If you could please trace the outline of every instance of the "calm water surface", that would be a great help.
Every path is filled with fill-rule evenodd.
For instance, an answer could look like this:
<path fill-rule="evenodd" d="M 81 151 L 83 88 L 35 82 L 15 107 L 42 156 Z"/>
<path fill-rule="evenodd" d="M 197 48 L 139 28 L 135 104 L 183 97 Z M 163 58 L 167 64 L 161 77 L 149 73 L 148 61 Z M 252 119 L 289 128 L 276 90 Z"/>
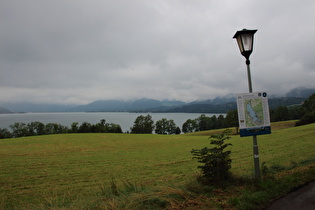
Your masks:
<path fill-rule="evenodd" d="M 165 118 L 169 120 L 173 119 L 177 126 L 181 128 L 184 122 L 188 119 L 194 119 L 199 117 L 202 113 L 140 113 L 118 112 L 64 112 L 60 113 L 26 113 L 4 114 L 0 114 L 0 128 L 7 128 L 16 122 L 21 122 L 26 123 L 38 121 L 45 124 L 50 123 L 57 123 L 66 126 L 70 127 L 73 122 L 77 122 L 80 124 L 83 122 L 88 122 L 92 124 L 98 123 L 101 119 L 105 119 L 107 123 L 112 123 L 119 124 L 124 132 L 130 131 L 130 127 L 132 127 L 135 120 L 138 116 L 150 114 L 155 123 L 159 119 Z M 206 114 L 206 116 L 210 117 L 214 115 L 219 116 L 220 114 Z M 222 114 L 224 116 L 226 114 Z"/>

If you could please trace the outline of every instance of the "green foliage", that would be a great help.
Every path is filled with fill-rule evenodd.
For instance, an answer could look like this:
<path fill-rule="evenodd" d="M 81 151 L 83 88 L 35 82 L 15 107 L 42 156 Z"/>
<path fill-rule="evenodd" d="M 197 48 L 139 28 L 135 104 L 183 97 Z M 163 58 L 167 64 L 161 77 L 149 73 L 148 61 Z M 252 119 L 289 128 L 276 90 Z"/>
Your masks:
<path fill-rule="evenodd" d="M 236 133 L 238 133 L 239 126 L 238 121 L 238 114 L 237 109 L 233 110 L 228 111 L 226 116 L 225 121 L 224 123 L 225 127 L 235 127 L 236 129 Z"/>
<path fill-rule="evenodd" d="M 314 93 L 306 100 L 304 102 L 301 107 L 302 112 L 302 116 L 300 120 L 295 124 L 298 126 L 313 123 L 315 122 L 315 93 Z"/>
<path fill-rule="evenodd" d="M 290 115 L 290 119 L 293 120 L 297 120 L 301 118 L 302 116 L 302 114 L 301 105 L 292 105 L 294 106 L 289 106 L 288 108 Z"/>
<path fill-rule="evenodd" d="M 68 132 L 68 128 L 65 126 L 55 123 L 49 123 L 44 126 L 44 134 L 57 134 L 66 133 Z"/>
<path fill-rule="evenodd" d="M 45 125 L 45 124 L 35 121 L 37 122 L 33 122 L 26 124 L 27 123 L 23 123 L 17 122 L 11 125 L 10 126 L 10 127 L 12 131 L 12 137 L 20 137 L 31 136 L 49 134 L 56 134 L 67 133 L 68 129 L 67 127 L 56 123 L 49 123 Z"/>
<path fill-rule="evenodd" d="M 183 124 L 182 129 L 182 131 L 185 133 L 189 133 L 194 132 L 198 130 L 198 126 L 195 120 L 189 119 Z"/>
<path fill-rule="evenodd" d="M 196 119 L 196 122 L 198 126 L 198 131 L 210 130 L 212 126 L 211 124 L 213 123 L 210 117 L 208 117 L 204 114 L 200 115 L 200 117 Z"/>
<path fill-rule="evenodd" d="M 25 123 L 15 122 L 17 123 L 15 123 L 11 125 L 10 126 L 10 127 L 12 131 L 12 136 L 15 137 L 19 137 L 28 136 L 28 129 Z"/>
<path fill-rule="evenodd" d="M 288 108 L 285 106 L 279 106 L 279 107 L 270 111 L 270 117 L 271 122 L 284 121 L 289 120 L 290 118 L 290 114 Z"/>
<path fill-rule="evenodd" d="M 176 129 L 177 127 L 173 119 L 169 120 L 168 128 L 167 132 L 169 133 L 167 134 L 176 134 Z"/>
<path fill-rule="evenodd" d="M 175 132 L 175 134 L 181 134 L 181 129 L 178 127 L 176 127 Z"/>
<path fill-rule="evenodd" d="M 180 131 L 178 131 L 178 127 L 176 127 L 174 120 L 167 120 L 166 118 L 162 118 L 162 119 L 157 121 L 155 127 L 155 133 L 160 134 L 180 134 Z"/>
<path fill-rule="evenodd" d="M 162 118 L 162 119 L 157 121 L 155 127 L 155 133 L 160 134 L 167 134 L 169 123 L 169 122 L 166 118 Z"/>
<path fill-rule="evenodd" d="M 87 122 L 83 122 L 79 127 L 79 128 L 78 132 L 81 133 L 91 133 L 92 131 L 91 127 L 92 125 L 92 124 Z"/>
<path fill-rule="evenodd" d="M 152 133 L 154 129 L 154 121 L 152 120 L 152 116 L 148 114 L 147 116 L 143 116 L 143 115 L 137 117 L 134 123 L 133 127 L 129 128 L 131 129 L 131 133 L 144 134 L 152 134 Z"/>
<path fill-rule="evenodd" d="M 70 132 L 73 133 L 77 133 L 79 128 L 78 127 L 79 122 L 78 124 L 78 122 L 74 122 L 71 124 L 71 128 Z"/>
<path fill-rule="evenodd" d="M 112 123 L 108 124 L 107 125 L 107 129 L 105 131 L 108 133 L 122 133 L 122 129 L 121 129 L 120 125 Z"/>
<path fill-rule="evenodd" d="M 217 119 L 216 124 L 217 125 L 216 128 L 224 128 L 224 125 L 225 119 L 223 115 L 219 115 Z"/>
<path fill-rule="evenodd" d="M 309 98 L 305 100 L 301 108 L 302 108 L 303 113 L 311 112 L 315 110 L 315 93 L 313 94 L 312 94 Z"/>
<path fill-rule="evenodd" d="M 12 136 L 11 132 L 7 129 L 5 127 L 4 129 L 0 129 L 0 139 L 9 138 L 13 137 Z"/>
<path fill-rule="evenodd" d="M 301 118 L 302 114 L 301 113 L 301 107 L 297 105 L 295 106 L 288 107 L 286 106 L 280 106 L 274 109 L 271 109 L 270 112 L 270 118 L 271 122 L 275 122 L 291 120 L 296 120 L 300 118 Z"/>
<path fill-rule="evenodd" d="M 47 123 L 46 125 L 42 123 L 37 121 L 28 123 L 17 122 L 9 126 L 12 131 L 11 133 L 8 129 L 0 129 L 0 139 L 7 138 L 12 138 L 31 136 L 44 135 L 53 134 L 76 133 L 122 133 L 122 129 L 121 129 L 120 125 L 112 123 L 106 123 L 105 119 L 101 119 L 99 123 L 95 124 L 96 125 L 87 122 L 83 122 L 80 126 L 78 122 L 73 122 L 70 129 L 66 126 L 60 124 L 54 123 Z"/>
<path fill-rule="evenodd" d="M 199 131 L 209 130 L 221 128 L 224 128 L 224 121 L 225 119 L 223 115 L 219 115 L 217 118 L 215 114 L 211 117 L 207 117 L 204 113 L 197 118 L 195 119 L 189 119 L 184 123 L 182 127 L 182 131 L 185 133 L 189 133 Z"/>
<path fill-rule="evenodd" d="M 212 181 L 219 182 L 227 180 L 231 177 L 230 171 L 231 167 L 231 163 L 232 161 L 230 157 L 231 151 L 224 151 L 227 147 L 233 145 L 229 143 L 225 143 L 225 140 L 232 138 L 227 136 L 228 130 L 226 130 L 221 134 L 216 134 L 209 137 L 211 139 L 210 144 L 215 146 L 211 148 L 206 147 L 202 149 L 193 149 L 191 152 L 194 158 L 198 160 L 198 161 L 204 165 L 198 166 L 202 171 L 204 176 L 207 180 Z"/>
<path fill-rule="evenodd" d="M 28 135 L 30 136 L 37 135 L 41 135 L 45 134 L 45 125 L 43 123 L 36 121 L 37 122 L 32 122 L 27 124 L 28 130 Z"/>

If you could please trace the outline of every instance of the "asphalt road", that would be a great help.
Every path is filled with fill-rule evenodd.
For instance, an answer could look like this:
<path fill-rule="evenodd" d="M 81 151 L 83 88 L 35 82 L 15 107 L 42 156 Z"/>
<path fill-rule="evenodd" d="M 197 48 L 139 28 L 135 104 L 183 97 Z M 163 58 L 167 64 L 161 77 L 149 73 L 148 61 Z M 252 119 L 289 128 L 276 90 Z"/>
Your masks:
<path fill-rule="evenodd" d="M 315 210 L 315 182 L 312 182 L 307 185 L 273 202 L 266 210 Z"/>

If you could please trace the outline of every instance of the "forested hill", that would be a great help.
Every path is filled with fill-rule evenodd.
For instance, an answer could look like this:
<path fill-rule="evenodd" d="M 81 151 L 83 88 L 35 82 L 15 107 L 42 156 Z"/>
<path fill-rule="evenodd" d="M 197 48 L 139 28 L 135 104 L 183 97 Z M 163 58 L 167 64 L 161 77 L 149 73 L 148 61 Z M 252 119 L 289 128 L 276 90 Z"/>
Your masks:
<path fill-rule="evenodd" d="M 191 113 L 225 113 L 229 111 L 230 110 L 237 109 L 237 107 L 236 102 L 231 102 L 220 104 L 212 104 L 208 101 L 203 101 L 205 102 L 201 102 L 189 104 L 177 107 L 173 107 L 168 109 L 164 109 L 163 112 L 181 112 L 186 113 L 184 112 Z M 281 98 L 272 98 L 268 100 L 269 104 L 269 108 L 272 109 L 276 108 L 280 106 L 284 106 L 301 105 L 306 98 L 298 97 L 285 97 Z M 159 112 L 158 108 L 154 110 L 151 109 L 150 111 L 155 112 Z"/>
<path fill-rule="evenodd" d="M 193 113 L 225 113 L 231 110 L 236 109 L 236 100 L 234 96 L 229 98 L 218 98 L 211 100 L 200 101 L 196 101 L 189 103 L 178 101 L 161 101 L 149 99 L 143 99 L 130 102 L 110 100 L 98 101 L 86 105 L 74 106 L 68 106 L 56 105 L 58 106 L 43 104 L 14 104 L 9 106 L 9 108 L 1 108 L 0 113 L 23 112 L 170 112 Z M 275 107 L 283 106 L 300 105 L 307 98 L 301 97 L 283 97 L 281 98 L 273 98 L 269 99 L 269 105 L 270 109 L 277 108 Z"/>
<path fill-rule="evenodd" d="M 5 108 L 1 107 L 0 108 L 0 114 L 9 113 L 13 113 L 11 111 Z"/>

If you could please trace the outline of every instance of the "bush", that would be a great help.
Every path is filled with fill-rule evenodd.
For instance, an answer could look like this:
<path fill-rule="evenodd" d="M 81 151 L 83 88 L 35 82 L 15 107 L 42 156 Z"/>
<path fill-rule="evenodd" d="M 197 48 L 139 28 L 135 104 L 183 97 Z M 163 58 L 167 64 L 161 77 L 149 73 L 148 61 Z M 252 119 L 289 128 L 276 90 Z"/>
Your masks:
<path fill-rule="evenodd" d="M 211 139 L 210 144 L 216 146 L 212 148 L 194 149 L 191 151 L 193 158 L 198 160 L 198 162 L 205 164 L 197 167 L 202 170 L 204 178 L 210 181 L 218 182 L 225 181 L 231 178 L 231 172 L 230 174 L 231 164 L 232 161 L 230 157 L 231 151 L 224 151 L 227 147 L 233 144 L 223 142 L 226 140 L 232 138 L 228 136 L 227 137 L 227 133 L 231 131 L 226 130 L 221 134 L 216 134 L 209 137 Z"/>

